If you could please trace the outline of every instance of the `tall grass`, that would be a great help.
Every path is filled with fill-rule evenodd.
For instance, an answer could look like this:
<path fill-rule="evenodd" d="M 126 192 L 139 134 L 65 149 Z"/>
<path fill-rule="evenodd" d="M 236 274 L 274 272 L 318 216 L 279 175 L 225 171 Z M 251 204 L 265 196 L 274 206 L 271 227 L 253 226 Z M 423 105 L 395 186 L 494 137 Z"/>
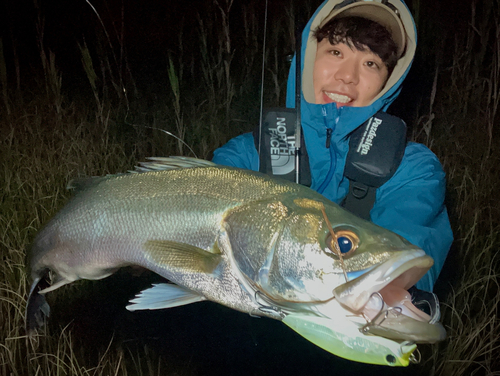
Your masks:
<path fill-rule="evenodd" d="M 498 41 L 500 8 L 496 1 L 472 2 L 468 29 L 464 34 L 457 33 L 443 43 L 444 51 L 441 55 L 440 66 L 436 67 L 435 84 L 431 97 L 430 110 L 421 120 L 420 127 L 416 127 L 416 139 L 430 145 L 440 158 L 447 172 L 448 186 L 449 210 L 456 241 L 449 257 L 440 284 L 442 291 L 449 291 L 442 306 L 443 321 L 448 331 L 448 340 L 434 347 L 432 374 L 441 375 L 491 375 L 500 373 L 500 321 L 498 317 L 500 300 L 500 259 L 498 254 L 500 242 L 500 207 L 497 196 L 499 180 L 500 143 L 498 103 L 500 76 L 500 45 Z"/>
<path fill-rule="evenodd" d="M 127 60 L 122 12 L 120 27 L 114 27 L 99 19 L 99 48 L 82 42 L 79 47 L 82 70 L 88 83 L 88 95 L 74 95 L 64 82 L 57 55 L 45 45 L 43 16 L 38 18 L 38 44 L 42 76 L 26 91 L 19 93 L 19 66 L 9 70 L 4 57 L 5 43 L 0 46 L 0 80 L 3 88 L 0 127 L 0 375 L 132 375 L 203 374 L 202 368 L 187 359 L 182 367 L 171 357 L 137 341 L 132 344 L 116 330 L 115 335 L 101 336 L 102 343 L 82 339 L 76 324 L 60 313 L 72 298 L 89 301 L 96 298 L 92 294 L 104 281 L 71 286 L 49 295 L 54 311 L 50 325 L 30 341 L 24 334 L 24 312 L 29 283 L 25 268 L 25 256 L 30 243 L 41 226 L 64 205 L 70 194 L 64 187 L 75 177 L 107 174 L 127 171 L 139 160 L 151 155 L 192 154 L 205 158 L 231 137 L 254 128 L 258 121 L 262 17 L 255 2 L 240 4 L 235 0 L 215 0 L 201 9 L 194 28 L 181 29 L 177 50 L 169 51 L 163 79 L 165 89 L 150 97 L 137 86 Z M 500 368 L 499 351 L 500 322 L 497 315 L 500 298 L 499 280 L 500 208 L 496 194 L 499 177 L 500 144 L 498 106 L 500 95 L 500 33 L 498 4 L 492 0 L 472 5 L 467 32 L 444 39 L 445 53 L 432 55 L 432 88 L 427 105 L 422 107 L 413 125 L 413 138 L 430 146 L 443 163 L 448 177 L 449 209 L 456 240 L 438 287 L 442 301 L 442 320 L 448 331 L 448 339 L 438 345 L 423 347 L 424 363 L 416 368 L 419 374 L 446 375 L 495 375 Z M 270 105 L 283 104 L 287 67 L 285 57 L 293 48 L 293 14 L 298 11 L 308 15 L 313 10 L 287 8 L 273 22 L 268 38 L 265 102 Z M 187 50 L 181 41 L 189 35 L 199 48 Z M 427 44 L 424 48 L 427 54 L 433 47 Z M 86 289 L 90 297 L 82 297 Z"/>

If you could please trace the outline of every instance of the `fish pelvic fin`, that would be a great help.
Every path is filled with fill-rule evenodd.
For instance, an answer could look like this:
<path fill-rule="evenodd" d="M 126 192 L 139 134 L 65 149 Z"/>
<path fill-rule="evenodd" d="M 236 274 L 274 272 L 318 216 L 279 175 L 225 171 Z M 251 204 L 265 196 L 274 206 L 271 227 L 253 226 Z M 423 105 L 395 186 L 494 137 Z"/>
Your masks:
<path fill-rule="evenodd" d="M 221 255 L 219 250 L 215 248 L 212 252 L 187 244 L 173 241 L 161 240 L 151 240 L 144 243 L 143 248 L 145 254 L 155 267 L 153 270 L 168 279 L 170 276 L 162 274 L 162 270 L 172 273 L 193 274 L 213 274 L 221 262 Z"/>
<path fill-rule="evenodd" d="M 44 288 L 37 292 L 40 294 L 45 294 L 49 292 L 53 291 L 63 286 L 72 282 L 76 279 L 68 279 L 61 276 L 58 276 L 56 280 L 50 285 L 44 286 Z M 108 276 L 109 274 L 105 275 Z"/>
<path fill-rule="evenodd" d="M 46 300 L 44 295 L 40 293 L 43 289 L 44 290 L 50 286 L 48 278 L 48 271 L 42 276 L 35 279 L 32 285 L 27 301 L 25 320 L 26 333 L 30 336 L 34 334 L 36 330 L 44 326 L 46 319 L 50 314 L 50 307 Z"/>
<path fill-rule="evenodd" d="M 206 300 L 205 297 L 189 289 L 170 283 L 158 283 L 160 284 L 155 284 L 151 287 L 140 292 L 134 299 L 130 300 L 131 304 L 126 307 L 128 311 L 145 310 L 150 310 L 170 308 L 189 304 Z"/>

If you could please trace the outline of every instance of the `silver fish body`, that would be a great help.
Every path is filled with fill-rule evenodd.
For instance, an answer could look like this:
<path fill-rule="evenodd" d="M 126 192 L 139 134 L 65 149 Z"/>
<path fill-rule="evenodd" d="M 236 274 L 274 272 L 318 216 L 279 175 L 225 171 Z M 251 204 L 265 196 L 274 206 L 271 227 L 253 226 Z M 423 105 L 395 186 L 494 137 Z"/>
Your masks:
<path fill-rule="evenodd" d="M 432 265 L 432 259 L 398 235 L 360 219 L 308 188 L 250 171 L 193 162 L 194 167 L 126 174 L 92 179 L 76 183 L 77 192 L 64 208 L 40 231 L 29 254 L 29 263 L 33 283 L 27 309 L 27 326 L 30 331 L 39 326 L 42 312 L 49 313 L 42 294 L 79 279 L 101 279 L 126 266 L 140 266 L 155 272 L 175 284 L 146 290 L 135 302 L 141 309 L 170 307 L 202 300 L 211 300 L 240 311 L 282 320 L 300 333 L 311 326 L 311 317 L 321 317 L 321 328 L 335 333 L 335 316 L 357 315 L 362 325 L 371 319 L 362 311 L 367 307 L 378 305 L 375 295 L 395 280 L 399 290 L 411 287 Z M 439 323 L 424 323 L 418 319 L 420 334 L 413 335 L 410 328 L 389 341 L 404 342 L 405 336 L 421 342 L 433 342 L 444 337 Z M 340 258 L 326 220 L 331 222 L 334 232 L 350 247 Z M 51 286 L 42 283 L 48 269 L 56 276 Z M 355 360 L 363 361 L 364 357 L 349 356 Z M 372 289 L 364 288 L 369 283 Z"/>

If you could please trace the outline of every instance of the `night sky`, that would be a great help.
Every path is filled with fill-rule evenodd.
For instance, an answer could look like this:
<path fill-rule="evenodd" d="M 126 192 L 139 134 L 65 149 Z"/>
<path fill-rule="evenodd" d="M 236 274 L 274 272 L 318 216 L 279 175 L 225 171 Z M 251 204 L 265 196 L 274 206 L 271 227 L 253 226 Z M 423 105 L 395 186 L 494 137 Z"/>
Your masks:
<path fill-rule="evenodd" d="M 81 55 L 78 46 L 86 43 L 91 53 L 98 53 L 104 42 L 122 46 L 134 79 L 144 91 L 151 91 L 159 78 L 164 78 L 169 54 L 175 57 L 180 54 L 180 43 L 185 53 L 197 48 L 198 43 L 196 32 L 197 23 L 196 12 L 209 16 L 206 12 L 211 0 L 164 1 L 152 0 L 137 1 L 125 0 L 96 0 L 90 2 L 96 10 L 105 26 L 109 41 L 104 36 L 104 28 L 91 6 L 84 0 L 69 1 L 65 0 L 3 0 L 0 4 L 0 34 L 7 63 L 8 78 L 14 81 L 16 65 L 20 68 L 21 85 L 31 85 L 33 78 L 41 73 L 39 47 L 40 37 L 43 33 L 43 45 L 46 51 L 51 51 L 55 54 L 57 67 L 62 72 L 64 89 L 69 92 L 87 84 L 81 61 Z M 433 54 L 441 38 L 447 38 L 452 44 L 453 35 L 464 30 L 467 26 L 470 15 L 470 2 L 445 0 L 437 2 L 421 1 L 418 21 L 419 33 L 419 47 L 413 71 L 410 75 L 407 85 L 415 83 L 417 87 L 428 82 L 426 69 L 434 64 Z M 238 49 L 238 41 L 242 28 L 240 16 L 243 12 L 243 5 L 258 15 L 259 22 L 263 27 L 264 0 L 252 1 L 240 1 L 236 0 L 231 11 L 231 29 L 234 47 Z M 273 21 L 295 0 L 269 0 L 268 28 L 273 28 Z M 301 23 L 305 22 L 306 14 L 322 3 L 318 0 L 298 2 L 301 15 L 299 19 Z M 430 29 L 438 35 L 428 35 Z M 408 6 L 413 9 L 412 1 L 408 1 Z M 182 33 L 181 43 L 179 39 L 180 29 Z"/>

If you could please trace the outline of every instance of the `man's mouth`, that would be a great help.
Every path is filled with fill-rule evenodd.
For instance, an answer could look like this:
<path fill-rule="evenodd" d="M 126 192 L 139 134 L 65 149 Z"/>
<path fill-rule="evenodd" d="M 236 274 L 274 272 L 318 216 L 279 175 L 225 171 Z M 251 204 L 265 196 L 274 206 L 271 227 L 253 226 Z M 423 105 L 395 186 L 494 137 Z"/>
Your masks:
<path fill-rule="evenodd" d="M 331 92 L 323 91 L 324 94 L 330 99 L 334 102 L 338 103 L 339 104 L 346 104 L 352 101 L 353 101 L 353 99 L 346 95 L 339 94 Z"/>

